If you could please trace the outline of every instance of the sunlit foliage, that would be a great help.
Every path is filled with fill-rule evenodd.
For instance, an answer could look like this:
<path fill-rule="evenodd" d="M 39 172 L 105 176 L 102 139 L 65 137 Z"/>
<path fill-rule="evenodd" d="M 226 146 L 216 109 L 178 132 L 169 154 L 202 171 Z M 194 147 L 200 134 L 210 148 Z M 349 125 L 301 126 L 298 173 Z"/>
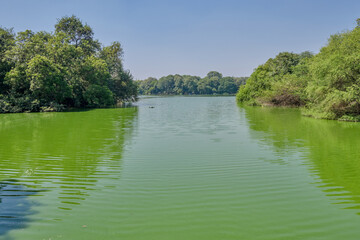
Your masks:
<path fill-rule="evenodd" d="M 104 107 L 113 106 L 121 102 L 136 100 L 138 90 L 131 74 L 123 69 L 122 60 L 123 51 L 119 42 L 115 42 L 108 46 L 102 46 L 98 40 L 94 39 L 93 29 L 76 17 L 72 16 L 60 18 L 55 26 L 55 33 L 35 32 L 28 30 L 16 34 L 10 29 L 0 28 L 0 113 L 17 112 L 50 111 L 60 111 L 69 107 Z"/>
<path fill-rule="evenodd" d="M 191 95 L 195 94 L 214 95 L 231 95 L 236 94 L 237 90 L 240 85 L 244 85 L 248 77 L 223 77 L 221 73 L 215 71 L 211 71 L 203 78 L 195 76 L 185 75 L 170 75 L 162 77 L 158 80 L 151 77 L 147 79 L 142 81 L 138 81 L 139 89 L 140 94 L 151 95 Z"/>
<path fill-rule="evenodd" d="M 301 54 L 287 53 L 281 53 L 273 59 L 269 59 L 266 63 L 258 67 L 249 78 L 245 86 L 240 87 L 237 97 L 238 102 L 244 103 L 250 105 L 300 106 L 303 106 L 303 114 L 317 118 L 336 119 L 350 121 L 360 121 L 360 29 L 358 25 L 354 30 L 333 35 L 330 37 L 327 45 L 321 49 L 319 53 L 313 56 L 308 51 Z"/>

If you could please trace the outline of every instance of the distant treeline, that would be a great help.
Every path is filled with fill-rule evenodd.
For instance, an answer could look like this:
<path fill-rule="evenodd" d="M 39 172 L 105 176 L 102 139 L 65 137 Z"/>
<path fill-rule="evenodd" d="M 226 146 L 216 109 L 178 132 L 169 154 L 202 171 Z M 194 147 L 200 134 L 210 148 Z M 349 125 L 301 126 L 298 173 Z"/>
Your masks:
<path fill-rule="evenodd" d="M 209 95 L 234 95 L 238 90 L 240 86 L 246 84 L 247 77 L 223 77 L 221 73 L 214 71 L 210 71 L 203 79 L 197 76 L 183 75 L 170 75 L 160 78 L 159 80 L 151 77 L 145 80 L 137 81 L 139 88 L 139 93 L 143 95 L 194 95 L 198 94 Z"/>
<path fill-rule="evenodd" d="M 59 111 L 69 107 L 103 107 L 112 106 L 123 101 L 131 101 L 137 98 L 137 87 L 130 73 L 123 69 L 122 60 L 123 51 L 119 42 L 115 42 L 108 46 L 102 46 L 100 42 L 93 38 L 94 34 L 90 26 L 84 24 L 75 16 L 60 18 L 55 26 L 54 34 L 42 31 L 36 32 L 29 30 L 15 34 L 12 29 L 0 28 L 0 113 L 50 111 Z"/>
<path fill-rule="evenodd" d="M 317 118 L 336 119 L 347 121 L 360 121 L 360 20 L 358 20 L 358 26 L 351 31 L 332 35 L 329 40 L 327 46 L 323 47 L 318 54 L 314 55 L 309 52 L 304 52 L 300 54 L 285 52 L 279 54 L 274 58 L 270 58 L 265 64 L 261 65 L 252 73 L 245 86 L 240 87 L 237 97 L 238 102 L 254 105 L 291 106 L 302 107 L 304 115 L 312 116 Z"/>

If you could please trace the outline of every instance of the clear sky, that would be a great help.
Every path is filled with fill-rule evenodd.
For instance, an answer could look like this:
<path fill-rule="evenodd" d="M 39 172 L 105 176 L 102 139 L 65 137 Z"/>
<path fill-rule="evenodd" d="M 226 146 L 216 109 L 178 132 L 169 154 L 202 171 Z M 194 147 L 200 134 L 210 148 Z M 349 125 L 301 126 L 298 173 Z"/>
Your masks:
<path fill-rule="evenodd" d="M 315 53 L 326 44 L 329 35 L 354 28 L 356 24 L 355 20 L 360 17 L 360 0 L 250 0 L 246 1 L 236 0 L 99 0 L 58 0 L 0 0 L 0 27 L 13 27 L 16 32 L 28 29 L 36 31 L 44 30 L 52 32 L 58 18 L 74 14 L 92 27 L 95 33 L 95 37 L 105 44 L 115 41 L 120 41 L 125 51 L 124 60 L 125 68 L 129 69 L 136 79 L 143 79 L 150 76 L 159 77 L 170 74 L 187 74 L 201 76 L 212 70 L 216 70 L 228 76 L 248 76 L 260 64 L 282 51 L 300 52 L 309 50 Z"/>

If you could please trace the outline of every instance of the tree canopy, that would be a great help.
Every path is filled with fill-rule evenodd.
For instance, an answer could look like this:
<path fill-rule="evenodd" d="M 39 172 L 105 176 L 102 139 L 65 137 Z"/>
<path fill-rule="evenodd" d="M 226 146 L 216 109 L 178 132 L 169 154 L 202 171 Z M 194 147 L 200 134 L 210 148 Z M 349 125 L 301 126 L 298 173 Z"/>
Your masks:
<path fill-rule="evenodd" d="M 59 111 L 68 107 L 108 107 L 124 101 L 134 101 L 137 97 L 137 87 L 130 72 L 123 69 L 122 61 L 123 51 L 120 42 L 114 42 L 109 46 L 102 46 L 98 40 L 94 39 L 93 29 L 75 16 L 60 18 L 55 26 L 55 33 L 42 32 L 35 32 L 28 30 L 15 34 L 12 29 L 0 28 L 0 113 L 44 111 Z"/>
<path fill-rule="evenodd" d="M 159 80 L 151 77 L 145 80 L 138 81 L 139 89 L 139 94 L 150 95 L 190 95 L 194 94 L 221 95 L 232 95 L 236 93 L 240 85 L 244 85 L 248 77 L 223 77 L 221 73 L 214 71 L 210 71 L 203 79 L 197 76 L 183 75 L 170 75 L 160 78 Z"/>
<path fill-rule="evenodd" d="M 300 54 L 288 53 L 281 53 L 274 58 L 269 59 L 265 64 L 259 66 L 251 75 L 245 86 L 240 87 L 237 97 L 238 102 L 254 105 L 297 106 L 303 107 L 303 114 L 319 118 L 347 120 L 350 121 L 360 121 L 360 115 L 360 27 L 354 29 L 343 33 L 332 35 L 329 39 L 327 46 L 323 47 L 318 54 L 314 55 L 306 52 Z"/>

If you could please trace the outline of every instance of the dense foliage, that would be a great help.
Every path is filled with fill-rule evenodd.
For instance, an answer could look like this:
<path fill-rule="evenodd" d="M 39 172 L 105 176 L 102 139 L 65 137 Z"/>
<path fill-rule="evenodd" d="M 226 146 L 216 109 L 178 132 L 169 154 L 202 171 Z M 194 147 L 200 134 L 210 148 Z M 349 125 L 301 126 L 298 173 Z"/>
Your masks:
<path fill-rule="evenodd" d="M 221 73 L 215 71 L 211 71 L 203 78 L 195 76 L 185 75 L 170 75 L 162 77 L 158 80 L 155 78 L 149 78 L 142 81 L 138 81 L 139 89 L 139 94 L 150 95 L 183 95 L 202 94 L 213 95 L 217 94 L 222 95 L 227 95 L 236 94 L 237 91 L 240 85 L 244 85 L 246 81 L 247 77 L 223 77 Z"/>
<path fill-rule="evenodd" d="M 68 107 L 105 107 L 114 105 L 120 102 L 136 100 L 137 96 L 137 87 L 130 73 L 124 70 L 122 64 L 122 57 L 123 51 L 119 42 L 115 42 L 108 46 L 104 47 L 93 37 L 94 33 L 89 25 L 84 24 L 75 16 L 60 18 L 56 24 L 54 33 L 26 31 L 15 34 L 11 29 L 0 28 L 0 113 L 46 111 L 59 111 Z"/>
<path fill-rule="evenodd" d="M 303 106 L 303 114 L 319 118 L 347 120 L 356 121 L 360 120 L 360 28 L 358 27 L 350 31 L 331 36 L 327 45 L 321 49 L 319 53 L 313 56 L 307 52 L 300 54 L 289 53 L 285 52 L 278 55 L 273 59 L 269 59 L 265 64 L 259 66 L 253 73 L 248 80 L 245 86 L 240 87 L 237 97 L 238 102 L 254 105 L 297 106 Z"/>
<path fill-rule="evenodd" d="M 240 102 L 245 102 L 250 105 L 281 105 L 300 106 L 305 103 L 304 94 L 304 89 L 307 78 L 304 78 L 308 72 L 307 65 L 308 61 L 312 58 L 312 54 L 308 52 L 298 54 L 286 52 L 278 54 L 275 58 L 271 58 L 264 64 L 259 66 L 252 74 L 248 80 L 246 85 L 241 86 L 237 95 L 237 100 Z"/>

